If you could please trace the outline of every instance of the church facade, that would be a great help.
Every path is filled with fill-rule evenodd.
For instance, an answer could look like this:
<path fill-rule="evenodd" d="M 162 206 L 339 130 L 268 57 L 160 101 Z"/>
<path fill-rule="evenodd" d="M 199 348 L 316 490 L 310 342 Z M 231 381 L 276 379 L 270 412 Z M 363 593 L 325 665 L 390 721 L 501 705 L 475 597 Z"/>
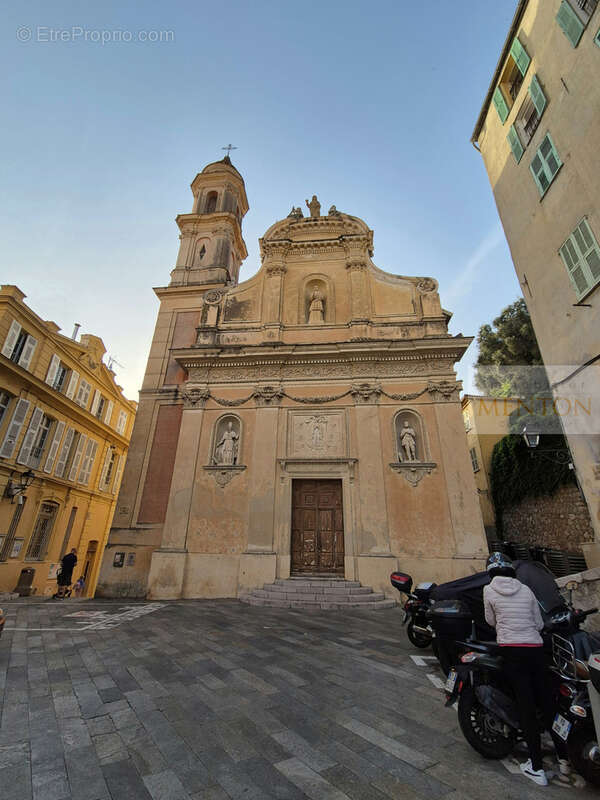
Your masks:
<path fill-rule="evenodd" d="M 243 178 L 227 158 L 209 165 L 193 179 L 193 213 L 177 216 L 182 246 L 168 286 L 156 289 L 160 308 L 121 489 L 99 585 L 99 595 L 157 598 L 236 597 L 275 579 L 298 575 L 345 577 L 390 594 L 389 573 L 399 567 L 420 579 L 447 580 L 481 568 L 486 550 L 484 529 L 467 445 L 454 366 L 472 339 L 448 334 L 449 313 L 441 307 L 436 280 L 428 277 L 406 277 L 384 272 L 373 263 L 373 231 L 360 219 L 331 207 L 325 215 L 316 197 L 271 226 L 260 241 L 261 267 L 248 281 L 238 283 L 239 268 L 247 253 L 241 224 L 248 207 Z"/>

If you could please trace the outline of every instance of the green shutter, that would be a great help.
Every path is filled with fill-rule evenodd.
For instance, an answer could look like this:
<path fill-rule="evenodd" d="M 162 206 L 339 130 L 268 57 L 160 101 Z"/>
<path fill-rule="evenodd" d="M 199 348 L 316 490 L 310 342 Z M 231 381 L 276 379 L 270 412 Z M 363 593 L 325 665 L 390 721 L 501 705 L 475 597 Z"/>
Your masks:
<path fill-rule="evenodd" d="M 582 35 L 585 27 L 584 23 L 578 17 L 567 0 L 562 0 L 556 19 L 561 28 L 573 47 L 577 46 Z"/>
<path fill-rule="evenodd" d="M 541 117 L 547 103 L 546 97 L 538 81 L 537 75 L 534 75 L 531 83 L 529 87 L 529 93 L 531 97 L 538 114 L 538 117 Z"/>
<path fill-rule="evenodd" d="M 530 169 L 540 192 L 542 197 L 549 187 L 558 172 L 562 162 L 556 150 L 549 134 L 547 134 L 540 145 L 530 166 Z"/>
<path fill-rule="evenodd" d="M 600 281 L 600 249 L 588 223 L 584 218 L 559 250 L 560 255 L 564 262 L 578 298 L 582 297 L 590 289 Z"/>
<path fill-rule="evenodd" d="M 512 125 L 507 136 L 507 138 L 516 161 L 519 163 L 524 152 L 524 149 L 522 145 L 514 125 Z"/>
<path fill-rule="evenodd" d="M 525 75 L 529 66 L 531 60 L 526 51 L 519 40 L 516 36 L 511 47 L 510 54 L 513 58 L 519 70 L 523 76 Z"/>
<path fill-rule="evenodd" d="M 509 113 L 509 109 L 501 90 L 500 87 L 497 87 L 494 93 L 493 98 L 493 102 L 495 106 L 502 123 L 506 121 Z"/>
<path fill-rule="evenodd" d="M 600 47 L 600 30 L 599 30 L 596 35 L 594 39 L 594 41 L 596 44 L 596 45 Z"/>
<path fill-rule="evenodd" d="M 586 220 L 584 218 L 572 236 L 580 236 L 582 243 L 582 251 L 590 274 L 594 284 L 600 280 L 600 249 L 596 240 Z"/>

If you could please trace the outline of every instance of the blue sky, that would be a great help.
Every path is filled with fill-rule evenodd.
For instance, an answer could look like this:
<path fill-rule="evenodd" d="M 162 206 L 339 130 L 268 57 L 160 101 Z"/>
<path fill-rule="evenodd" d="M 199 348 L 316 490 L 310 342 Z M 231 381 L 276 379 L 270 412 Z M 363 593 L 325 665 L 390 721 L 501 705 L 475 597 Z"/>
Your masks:
<path fill-rule="evenodd" d="M 245 178 L 250 207 L 243 229 L 249 252 L 240 277 L 249 278 L 259 267 L 257 240 L 271 224 L 316 192 L 322 203 L 364 218 L 375 233 L 375 264 L 389 272 L 437 277 L 443 306 L 454 313 L 450 331 L 472 336 L 520 294 L 481 157 L 470 144 L 470 136 L 516 6 L 516 0 L 396 2 L 252 2 L 207 3 L 184 1 L 134 3 L 108 0 L 98 3 L 25 1 L 3 8 L 2 86 L 4 123 L 0 132 L 3 160 L 0 205 L 4 258 L 0 281 L 20 285 L 35 312 L 58 323 L 69 336 L 74 322 L 103 338 L 108 350 L 123 366 L 116 373 L 128 396 L 137 399 L 159 305 L 151 287 L 166 285 L 179 248 L 175 214 L 191 211 L 190 182 L 206 163 L 223 157 L 222 145 L 237 144 L 232 159 Z M 476 356 L 474 343 L 458 372 L 470 389 L 469 367 Z M 167 31 L 166 42 L 137 41 L 139 32 Z M 104 36 L 122 41 L 97 42 L 103 31 L 125 31 Z"/>

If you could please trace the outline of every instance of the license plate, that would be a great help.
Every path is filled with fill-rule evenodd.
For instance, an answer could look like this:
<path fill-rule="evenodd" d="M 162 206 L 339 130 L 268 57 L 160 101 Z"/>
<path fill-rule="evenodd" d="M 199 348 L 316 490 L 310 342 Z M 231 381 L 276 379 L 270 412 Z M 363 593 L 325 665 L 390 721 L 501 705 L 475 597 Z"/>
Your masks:
<path fill-rule="evenodd" d="M 454 690 L 458 676 L 456 670 L 452 669 L 449 673 L 446 681 L 445 688 L 447 692 L 451 694 Z"/>
<path fill-rule="evenodd" d="M 569 735 L 573 723 L 570 722 L 561 715 L 557 714 L 554 721 L 552 726 L 552 730 L 562 739 L 566 741 Z"/>

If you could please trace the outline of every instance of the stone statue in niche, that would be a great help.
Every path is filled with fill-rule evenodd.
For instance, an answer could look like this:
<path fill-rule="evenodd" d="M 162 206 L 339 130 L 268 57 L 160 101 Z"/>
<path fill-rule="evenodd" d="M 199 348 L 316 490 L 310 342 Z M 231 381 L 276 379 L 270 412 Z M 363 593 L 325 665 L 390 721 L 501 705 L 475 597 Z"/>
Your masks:
<path fill-rule="evenodd" d="M 417 435 L 414 429 L 406 419 L 400 431 L 400 436 L 401 454 L 402 460 L 409 461 L 417 461 L 416 454 Z"/>
<path fill-rule="evenodd" d="M 228 466 L 232 466 L 237 464 L 239 444 L 239 434 L 234 428 L 233 421 L 230 420 L 216 445 L 213 460 L 215 464 Z"/>
<path fill-rule="evenodd" d="M 324 317 L 324 297 L 322 292 L 317 288 L 315 288 L 312 293 L 309 306 L 308 323 L 311 324 L 323 324 L 325 320 Z"/>
<path fill-rule="evenodd" d="M 320 213 L 321 205 L 316 196 L 317 195 L 313 195 L 310 202 L 306 198 L 306 204 L 310 211 L 311 218 L 320 218 Z"/>

